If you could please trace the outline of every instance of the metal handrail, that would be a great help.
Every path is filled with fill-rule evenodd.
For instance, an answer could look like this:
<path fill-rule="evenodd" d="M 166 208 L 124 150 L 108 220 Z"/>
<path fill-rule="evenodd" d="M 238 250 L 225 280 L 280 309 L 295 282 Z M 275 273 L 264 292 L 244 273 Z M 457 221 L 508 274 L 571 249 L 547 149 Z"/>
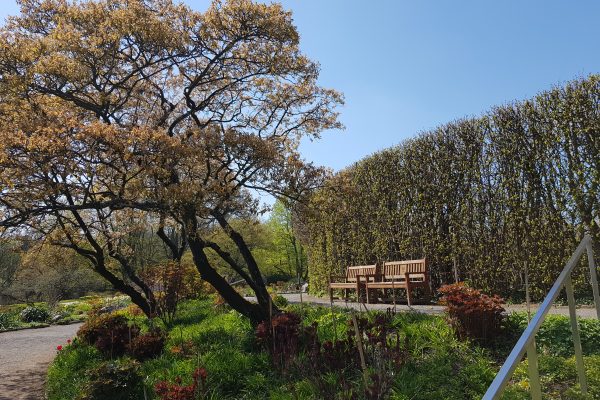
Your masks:
<path fill-rule="evenodd" d="M 554 302 L 564 287 L 566 291 L 573 339 L 578 377 L 582 393 L 587 393 L 587 382 L 585 374 L 581 344 L 576 314 L 576 308 L 571 277 L 571 273 L 583 255 L 586 250 L 597 317 L 600 321 L 600 297 L 593 253 L 592 238 L 588 233 L 582 240 L 552 287 L 533 318 L 519 339 L 503 365 L 483 397 L 483 400 L 492 400 L 499 399 L 505 387 L 509 381 L 514 371 L 526 352 L 528 360 L 528 371 L 530 382 L 530 391 L 532 399 L 541 400 L 541 389 L 537 359 L 537 353 L 535 343 L 535 336 Z"/>

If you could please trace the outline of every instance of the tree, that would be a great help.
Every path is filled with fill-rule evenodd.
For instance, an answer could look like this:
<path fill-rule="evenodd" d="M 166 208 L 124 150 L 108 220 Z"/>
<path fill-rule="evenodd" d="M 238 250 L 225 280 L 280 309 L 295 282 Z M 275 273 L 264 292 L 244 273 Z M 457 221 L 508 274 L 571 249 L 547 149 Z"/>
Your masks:
<path fill-rule="evenodd" d="M 248 0 L 215 1 L 204 14 L 168 0 L 104 0 L 79 2 L 64 0 L 20 0 L 21 16 L 10 18 L 0 34 L 0 227 L 6 230 L 27 230 L 41 238 L 49 238 L 53 244 L 73 249 L 90 262 L 95 270 L 149 315 L 157 313 L 153 290 L 137 275 L 131 263 L 131 247 L 124 239 L 141 225 L 149 225 L 169 249 L 170 257 L 177 262 L 189 248 L 201 277 L 213 286 L 232 307 L 256 322 L 266 319 L 271 302 L 257 263 L 244 238 L 229 221 L 258 214 L 259 206 L 252 194 L 258 191 L 296 200 L 322 179 L 322 170 L 302 161 L 296 149 L 302 137 L 318 137 L 322 130 L 341 127 L 334 108 L 343 102 L 340 93 L 317 85 L 319 66 L 300 52 L 298 34 L 287 11 L 277 4 L 256 4 Z M 206 254 L 210 250 L 219 255 L 256 292 L 257 305 L 241 297 L 215 269 Z M 215 227 L 223 230 L 235 245 L 244 262 L 240 262 L 204 235 Z"/>
<path fill-rule="evenodd" d="M 292 211 L 281 201 L 277 201 L 274 205 L 268 224 L 273 234 L 273 241 L 275 249 L 274 255 L 276 259 L 271 261 L 281 269 L 285 267 L 282 271 L 296 278 L 299 285 L 302 280 L 306 281 L 308 272 L 306 254 L 304 248 L 297 238 L 294 230 L 292 218 Z"/>
<path fill-rule="evenodd" d="M 23 253 L 12 282 L 3 292 L 8 297 L 21 302 L 45 301 L 51 305 L 55 305 L 61 300 L 79 297 L 88 293 L 104 291 L 108 289 L 105 281 L 92 271 L 83 258 L 74 251 L 59 248 L 41 243 L 33 246 Z"/>
<path fill-rule="evenodd" d="M 20 256 L 18 247 L 16 242 L 12 242 L 7 240 L 0 240 L 0 289 L 10 285 L 14 280 L 20 261 Z"/>
<path fill-rule="evenodd" d="M 239 218 L 230 220 L 230 225 L 245 238 L 246 243 L 256 261 L 263 276 L 267 282 L 271 269 L 265 254 L 270 254 L 273 246 L 272 243 L 273 239 L 271 233 L 265 224 L 256 218 Z M 230 254 L 233 259 L 239 264 L 245 263 L 243 257 L 236 245 L 227 234 L 219 227 L 215 226 L 211 231 L 205 234 L 206 238 L 217 245 L 224 251 Z M 219 273 L 225 277 L 228 281 L 238 281 L 242 279 L 240 275 L 234 270 L 214 251 L 209 251 L 207 254 L 211 263 Z"/>

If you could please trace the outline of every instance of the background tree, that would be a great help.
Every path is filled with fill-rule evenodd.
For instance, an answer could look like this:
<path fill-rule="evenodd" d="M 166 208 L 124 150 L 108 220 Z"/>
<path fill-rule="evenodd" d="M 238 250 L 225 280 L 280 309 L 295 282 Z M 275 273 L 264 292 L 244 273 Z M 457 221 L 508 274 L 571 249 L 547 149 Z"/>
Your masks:
<path fill-rule="evenodd" d="M 258 214 L 258 201 L 251 195 L 257 191 L 296 199 L 321 180 L 322 171 L 302 161 L 296 150 L 302 136 L 318 137 L 321 130 L 340 127 L 334 108 L 343 101 L 337 92 L 317 86 L 319 67 L 300 52 L 298 35 L 289 13 L 276 4 L 256 4 L 248 0 L 215 1 L 204 14 L 168 0 L 103 0 L 78 2 L 63 0 L 21 0 L 21 16 L 10 18 L 0 33 L 0 225 L 6 229 L 27 229 L 40 238 L 51 237 L 54 244 L 75 250 L 118 290 L 126 294 L 150 316 L 157 312 L 153 289 L 135 273 L 125 238 L 132 234 L 132 216 L 142 225 L 152 221 L 157 236 L 165 243 L 174 262 L 188 249 L 200 274 L 235 309 L 257 322 L 266 319 L 271 302 L 258 265 L 245 239 L 229 221 Z M 208 251 L 214 252 L 249 284 L 259 304 L 247 302 L 211 264 Z M 244 262 L 240 262 L 204 235 L 215 227 L 222 229 L 235 245 Z"/>
<path fill-rule="evenodd" d="M 296 236 L 293 228 L 292 211 L 281 201 L 277 201 L 274 205 L 269 219 L 267 222 L 272 236 L 273 250 L 270 261 L 273 266 L 282 272 L 296 278 L 299 285 L 301 281 L 306 281 L 308 272 L 306 254 L 304 248 Z"/>
<path fill-rule="evenodd" d="M 16 272 L 20 263 L 20 250 L 18 246 L 20 244 L 16 241 L 4 240 L 0 239 L 0 294 L 3 289 L 11 285 L 15 278 Z"/>
<path fill-rule="evenodd" d="M 107 291 L 111 288 L 107 283 L 94 273 L 85 259 L 72 250 L 66 250 L 46 244 L 39 244 L 33 246 L 23 253 L 11 284 L 5 287 L 2 293 L 14 301 L 23 302 L 45 301 L 52 306 L 61 300 L 76 298 L 87 294 Z"/>
<path fill-rule="evenodd" d="M 267 258 L 271 251 L 272 245 L 272 236 L 266 225 L 256 218 L 236 218 L 230 220 L 230 225 L 245 238 L 246 243 L 257 263 L 266 281 L 271 272 Z M 236 263 L 243 264 L 244 260 L 242 255 L 236 245 L 231 239 L 227 233 L 217 226 L 213 226 L 211 230 L 205 234 L 206 238 L 220 247 L 222 251 L 227 252 Z M 211 263 L 219 273 L 231 282 L 243 281 L 243 278 L 215 251 L 209 249 L 207 253 Z"/>
<path fill-rule="evenodd" d="M 276 201 L 266 222 L 259 218 L 239 218 L 230 220 L 231 226 L 243 236 L 267 283 L 298 279 L 298 273 L 301 279 L 306 279 L 306 256 L 303 248 L 294 235 L 292 229 L 291 212 L 287 210 L 281 201 Z M 218 227 L 214 227 L 207 235 L 208 240 L 217 244 L 224 251 L 228 252 L 237 263 L 243 264 L 243 257 L 235 244 L 225 232 Z M 209 251 L 208 255 L 211 263 L 219 273 L 231 282 L 243 282 L 242 277 L 238 274 L 214 251 Z"/>

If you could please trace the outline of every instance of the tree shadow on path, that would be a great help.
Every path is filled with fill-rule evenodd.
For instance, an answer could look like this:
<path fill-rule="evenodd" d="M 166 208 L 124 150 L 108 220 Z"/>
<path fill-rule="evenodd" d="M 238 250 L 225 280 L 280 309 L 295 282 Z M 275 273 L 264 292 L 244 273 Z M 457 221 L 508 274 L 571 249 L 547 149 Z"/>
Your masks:
<path fill-rule="evenodd" d="M 42 400 L 45 398 L 44 393 L 44 385 L 46 377 L 47 364 L 42 364 L 33 369 L 6 372 L 4 371 L 0 372 L 0 400 Z"/>

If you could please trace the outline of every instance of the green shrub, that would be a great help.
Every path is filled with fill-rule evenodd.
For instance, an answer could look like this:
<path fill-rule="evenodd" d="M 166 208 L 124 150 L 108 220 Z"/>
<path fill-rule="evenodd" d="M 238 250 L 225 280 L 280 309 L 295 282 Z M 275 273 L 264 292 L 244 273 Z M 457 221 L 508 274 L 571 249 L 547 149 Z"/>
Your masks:
<path fill-rule="evenodd" d="M 7 330 L 17 327 L 19 323 L 13 313 L 0 313 L 0 331 Z"/>
<path fill-rule="evenodd" d="M 143 381 L 139 371 L 139 363 L 125 359 L 121 360 L 104 362 L 88 372 L 88 380 L 76 400 L 138 400 L 144 398 L 144 394 Z"/>
<path fill-rule="evenodd" d="M 278 294 L 273 297 L 273 303 L 279 308 L 284 308 L 288 306 L 289 305 L 289 301 L 283 296 Z"/>
<path fill-rule="evenodd" d="M 50 315 L 49 311 L 45 308 L 36 306 L 28 306 L 20 312 L 20 317 L 23 322 L 31 323 L 32 322 L 45 322 L 49 319 Z"/>
<path fill-rule="evenodd" d="M 409 254 L 428 257 L 429 274 L 448 280 L 455 264 L 449 254 L 460 254 L 461 273 L 489 292 L 510 295 L 521 282 L 523 255 L 530 266 L 529 277 L 532 298 L 541 300 L 580 240 L 577 235 L 585 228 L 578 220 L 589 212 L 578 197 L 596 205 L 598 168 L 594 162 L 598 157 L 600 75 L 592 75 L 554 88 L 527 100 L 493 108 L 480 117 L 463 119 L 439 126 L 401 143 L 368 156 L 330 177 L 311 195 L 309 203 L 299 209 L 303 223 L 303 241 L 309 245 L 310 262 L 309 277 L 311 292 L 327 291 L 328 274 L 344 274 L 347 265 L 357 265 L 367 260 L 404 260 Z M 583 274 L 574 274 L 574 287 L 589 290 Z M 564 189 L 571 186 L 576 192 Z"/>
<path fill-rule="evenodd" d="M 565 357 L 571 357 L 574 353 L 574 348 L 569 317 L 560 315 L 547 315 L 545 320 L 536 336 L 536 343 L 540 351 L 546 354 Z M 590 355 L 595 354 L 600 354 L 600 321 L 593 319 L 578 318 L 579 328 L 583 352 Z M 525 313 L 510 313 L 504 322 L 504 327 L 510 347 L 513 345 L 528 325 L 527 316 Z"/>
<path fill-rule="evenodd" d="M 49 320 L 52 323 L 59 323 L 62 321 L 70 319 L 71 317 L 70 313 L 64 310 L 56 310 L 51 313 Z"/>
<path fill-rule="evenodd" d="M 315 322 L 317 325 L 317 330 L 318 338 L 323 341 L 332 341 L 338 338 L 345 336 L 348 328 L 348 324 L 349 316 L 347 311 L 336 307 L 332 310 L 328 307 L 322 307 L 305 304 L 292 304 L 286 309 L 290 312 L 294 312 L 302 317 L 302 322 L 304 326 L 310 326 Z"/>

